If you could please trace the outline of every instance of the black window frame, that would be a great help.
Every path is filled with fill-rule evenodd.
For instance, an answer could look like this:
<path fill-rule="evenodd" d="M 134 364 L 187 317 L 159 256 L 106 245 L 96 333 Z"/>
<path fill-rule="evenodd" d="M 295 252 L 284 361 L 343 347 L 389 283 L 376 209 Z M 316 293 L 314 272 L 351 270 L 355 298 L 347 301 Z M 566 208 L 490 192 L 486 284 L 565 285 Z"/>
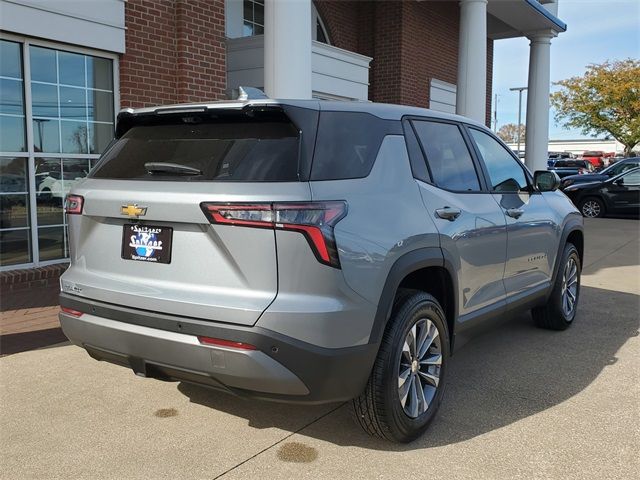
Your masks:
<path fill-rule="evenodd" d="M 532 194 L 541 193 L 534 187 L 533 175 L 526 166 L 504 142 L 488 128 L 482 128 L 476 125 L 466 124 L 462 124 L 465 130 L 471 147 L 478 162 L 485 178 L 486 182 L 487 191 L 491 193 L 502 194 Z M 490 175 L 480 151 L 471 133 L 472 128 L 473 129 L 486 134 L 499 143 L 522 170 L 528 185 L 528 189 L 515 192 L 509 192 L 494 190 L 492 184 Z"/>
<path fill-rule="evenodd" d="M 490 193 L 487 181 L 487 174 L 480 162 L 475 149 L 475 146 L 471 143 L 471 139 L 464 123 L 448 119 L 435 117 L 410 115 L 402 117 L 403 125 L 410 127 L 419 147 L 419 153 L 407 143 L 407 148 L 415 178 L 437 188 L 451 193 L 468 194 L 483 194 Z M 474 191 L 449 189 L 436 183 L 433 177 L 426 153 L 413 124 L 416 121 L 425 121 L 433 123 L 442 123 L 456 126 L 460 132 L 471 159 L 478 179 L 479 189 Z M 416 155 L 421 155 L 421 159 L 427 167 L 428 178 L 421 178 L 415 174 L 414 168 L 414 164 L 419 161 Z M 405 135 L 405 143 L 408 139 Z"/>

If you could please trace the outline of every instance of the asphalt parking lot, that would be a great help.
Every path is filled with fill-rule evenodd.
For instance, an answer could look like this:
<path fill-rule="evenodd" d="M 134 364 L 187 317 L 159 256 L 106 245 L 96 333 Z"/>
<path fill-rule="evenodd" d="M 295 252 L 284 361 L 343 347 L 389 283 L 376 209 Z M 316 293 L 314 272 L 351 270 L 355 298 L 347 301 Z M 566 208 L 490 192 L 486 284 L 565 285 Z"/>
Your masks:
<path fill-rule="evenodd" d="M 412 444 L 399 446 L 367 437 L 350 419 L 348 405 L 296 406 L 249 401 L 182 383 L 167 383 L 135 377 L 129 370 L 92 360 L 82 349 L 64 343 L 0 357 L 0 479 L 36 478 L 332 478 L 590 478 L 640 478 L 640 343 L 638 338 L 640 302 L 640 224 L 637 220 L 599 219 L 586 221 L 586 254 L 579 311 L 575 326 L 561 333 L 535 329 L 529 315 L 523 315 L 470 341 L 453 357 L 444 403 L 428 434 Z"/>

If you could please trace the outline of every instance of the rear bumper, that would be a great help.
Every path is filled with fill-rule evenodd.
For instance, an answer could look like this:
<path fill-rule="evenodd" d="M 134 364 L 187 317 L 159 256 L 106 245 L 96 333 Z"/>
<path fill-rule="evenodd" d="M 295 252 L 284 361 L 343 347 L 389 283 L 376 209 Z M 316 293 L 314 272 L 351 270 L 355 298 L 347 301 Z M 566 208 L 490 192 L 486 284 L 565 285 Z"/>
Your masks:
<path fill-rule="evenodd" d="M 329 349 L 308 344 L 259 327 L 244 327 L 133 309 L 94 301 L 63 293 L 59 296 L 61 305 L 84 313 L 80 318 L 60 312 L 60 320 L 63 331 L 73 343 L 86 349 L 93 358 L 129 367 L 138 375 L 166 380 L 186 381 L 224 390 L 240 395 L 278 401 L 308 403 L 322 403 L 347 400 L 356 396 L 364 389 L 377 352 L 377 345 L 363 345 L 349 348 Z M 256 346 L 256 351 L 199 344 L 198 335 L 246 343 Z"/>

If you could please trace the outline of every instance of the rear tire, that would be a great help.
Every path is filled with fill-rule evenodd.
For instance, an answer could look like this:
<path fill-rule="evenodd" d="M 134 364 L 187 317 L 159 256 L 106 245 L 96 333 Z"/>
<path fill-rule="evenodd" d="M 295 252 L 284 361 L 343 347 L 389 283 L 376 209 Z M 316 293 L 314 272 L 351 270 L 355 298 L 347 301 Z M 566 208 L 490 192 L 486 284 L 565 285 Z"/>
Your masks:
<path fill-rule="evenodd" d="M 436 299 L 427 293 L 415 290 L 400 290 L 395 301 L 391 317 L 387 325 L 376 361 L 364 392 L 352 402 L 354 418 L 368 434 L 396 442 L 410 442 L 423 434 L 435 416 L 443 397 L 445 379 L 449 356 L 449 339 L 446 318 L 442 308 Z"/>
<path fill-rule="evenodd" d="M 588 197 L 580 202 L 580 211 L 583 216 L 589 218 L 599 218 L 604 217 L 605 213 L 605 206 L 603 202 L 599 198 L 595 197 Z"/>
<path fill-rule="evenodd" d="M 565 246 L 553 289 L 546 305 L 532 309 L 532 317 L 538 327 L 553 330 L 565 330 L 572 324 L 577 311 L 580 289 L 581 266 L 578 251 L 573 244 L 568 243 Z"/>

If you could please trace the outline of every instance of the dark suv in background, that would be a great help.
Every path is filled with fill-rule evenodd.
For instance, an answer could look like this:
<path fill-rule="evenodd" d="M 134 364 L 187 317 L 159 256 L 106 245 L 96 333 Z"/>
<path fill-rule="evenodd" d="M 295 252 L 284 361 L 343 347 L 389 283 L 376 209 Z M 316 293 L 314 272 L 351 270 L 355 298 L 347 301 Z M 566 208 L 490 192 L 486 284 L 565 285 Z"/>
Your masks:
<path fill-rule="evenodd" d="M 393 441 L 410 441 L 426 430 L 443 397 L 450 355 L 457 339 L 513 312 L 531 309 L 537 325 L 561 331 L 573 323 L 577 310 L 583 249 L 582 216 L 557 188 L 559 180 L 553 172 L 531 173 L 488 128 L 464 118 L 411 107 L 353 102 L 249 100 L 128 110 L 119 113 L 115 139 L 87 179 L 74 185 L 65 205 L 70 229 L 71 265 L 61 279 L 61 323 L 66 335 L 95 358 L 126 366 L 141 376 L 197 383 L 252 398 L 315 403 L 352 400 L 356 419 L 367 432 Z"/>

